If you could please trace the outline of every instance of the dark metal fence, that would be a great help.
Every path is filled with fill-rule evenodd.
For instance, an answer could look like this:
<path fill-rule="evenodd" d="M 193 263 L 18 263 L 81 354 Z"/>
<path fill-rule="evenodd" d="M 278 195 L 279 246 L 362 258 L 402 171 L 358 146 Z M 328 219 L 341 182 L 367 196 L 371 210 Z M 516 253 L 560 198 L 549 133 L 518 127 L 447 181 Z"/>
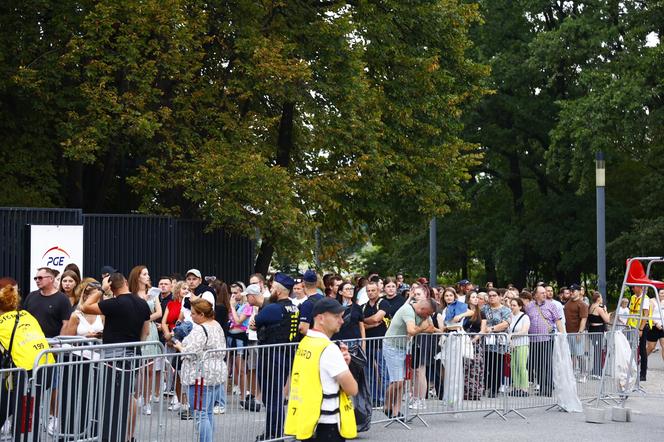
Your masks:
<path fill-rule="evenodd" d="M 112 265 L 127 275 L 133 266 L 140 264 L 148 265 L 154 285 L 160 275 L 183 274 L 190 268 L 197 268 L 205 275 L 214 275 L 227 281 L 246 279 L 253 269 L 254 244 L 251 240 L 219 230 L 205 233 L 206 222 L 198 220 L 182 220 L 169 217 L 141 215 L 85 214 L 79 209 L 7 208 L 0 208 L 0 276 L 12 276 L 26 288 L 35 269 L 29 269 L 28 230 L 26 225 L 84 225 L 84 256 L 83 265 L 85 275 L 98 277 L 102 265 Z"/>

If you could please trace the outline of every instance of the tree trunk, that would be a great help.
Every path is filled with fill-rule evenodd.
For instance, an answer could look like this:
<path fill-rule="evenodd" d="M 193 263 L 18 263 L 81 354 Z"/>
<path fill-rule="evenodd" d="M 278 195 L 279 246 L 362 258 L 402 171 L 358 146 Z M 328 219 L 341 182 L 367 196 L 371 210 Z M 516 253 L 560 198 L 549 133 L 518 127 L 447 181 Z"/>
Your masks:
<path fill-rule="evenodd" d="M 282 113 L 279 126 L 276 157 L 276 165 L 281 167 L 286 168 L 290 165 L 293 146 L 293 126 L 295 107 L 295 102 L 285 102 L 282 108 Z M 274 251 L 274 247 L 269 238 L 267 237 L 262 240 L 260 249 L 255 262 L 255 271 L 267 275 Z"/>
<path fill-rule="evenodd" d="M 268 274 L 271 261 L 274 251 L 274 246 L 270 243 L 269 239 L 264 239 L 261 244 L 258 255 L 257 255 L 254 268 L 254 272 L 260 273 L 264 275 Z"/>

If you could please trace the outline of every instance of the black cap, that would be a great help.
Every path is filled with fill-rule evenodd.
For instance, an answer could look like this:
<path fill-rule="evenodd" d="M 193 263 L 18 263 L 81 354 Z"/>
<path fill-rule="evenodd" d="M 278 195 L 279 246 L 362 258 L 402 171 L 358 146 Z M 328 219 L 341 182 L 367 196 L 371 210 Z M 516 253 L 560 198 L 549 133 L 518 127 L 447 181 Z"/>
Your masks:
<path fill-rule="evenodd" d="M 101 272 L 99 272 L 103 275 L 104 274 L 110 274 L 118 272 L 116 271 L 118 270 L 113 267 L 108 265 L 106 265 L 101 268 Z"/>
<path fill-rule="evenodd" d="M 343 312 L 346 309 L 335 299 L 327 297 L 321 299 L 314 304 L 312 314 L 312 318 L 320 314 L 329 312 L 336 314 Z"/>
<path fill-rule="evenodd" d="M 581 290 L 581 289 L 580 285 L 576 284 L 571 284 L 569 287 L 569 289 L 573 291 L 577 290 Z"/>

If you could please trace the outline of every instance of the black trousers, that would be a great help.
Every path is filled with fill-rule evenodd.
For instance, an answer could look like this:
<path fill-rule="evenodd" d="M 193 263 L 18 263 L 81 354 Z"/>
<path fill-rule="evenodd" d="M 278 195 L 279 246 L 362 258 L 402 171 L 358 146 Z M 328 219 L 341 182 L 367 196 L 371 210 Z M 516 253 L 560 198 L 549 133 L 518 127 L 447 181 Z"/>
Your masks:
<path fill-rule="evenodd" d="M 290 348 L 269 347 L 263 348 L 259 356 L 258 376 L 266 412 L 265 432 L 264 434 L 267 439 L 275 439 L 283 436 L 283 428 L 285 415 L 283 390 L 291 368 L 292 360 Z"/>
<path fill-rule="evenodd" d="M 337 424 L 318 424 L 314 435 L 315 436 L 305 441 L 318 442 L 342 442 L 346 440 L 339 433 Z"/>
<path fill-rule="evenodd" d="M 647 323 L 639 339 L 639 348 L 640 374 L 640 378 L 645 378 L 647 373 L 648 365 L 648 356 L 646 348 L 647 335 L 649 331 L 649 326 Z"/>
<path fill-rule="evenodd" d="M 541 342 L 530 342 L 529 364 L 529 368 L 536 378 L 540 386 L 540 395 L 545 396 L 551 396 L 553 391 L 553 375 L 552 366 L 553 344 L 553 340 L 549 340 Z"/>
<path fill-rule="evenodd" d="M 487 350 L 485 353 L 485 370 L 484 374 L 485 386 L 490 396 L 495 396 L 499 389 L 503 378 L 504 356 L 502 353 Z"/>

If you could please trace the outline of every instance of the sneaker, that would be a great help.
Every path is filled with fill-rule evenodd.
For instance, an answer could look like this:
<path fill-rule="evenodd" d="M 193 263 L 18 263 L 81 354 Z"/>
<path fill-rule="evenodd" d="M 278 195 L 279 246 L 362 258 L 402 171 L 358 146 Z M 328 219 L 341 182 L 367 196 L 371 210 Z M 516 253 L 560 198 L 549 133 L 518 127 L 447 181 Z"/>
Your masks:
<path fill-rule="evenodd" d="M 232 389 L 232 394 L 235 395 L 240 395 L 241 393 L 241 391 L 239 387 L 240 386 L 234 385 Z"/>
<path fill-rule="evenodd" d="M 54 416 L 50 415 L 48 418 L 47 433 L 51 436 L 53 436 L 59 433 L 59 425 L 58 418 Z"/>
<path fill-rule="evenodd" d="M 219 406 L 220 405 L 215 405 L 213 408 L 213 414 L 217 415 L 224 414 L 225 414 L 225 407 Z"/>
<path fill-rule="evenodd" d="M 184 409 L 179 412 L 180 420 L 191 420 L 194 418 L 188 409 Z"/>
<path fill-rule="evenodd" d="M 158 403 L 160 402 L 160 398 L 157 396 L 153 396 L 152 398 L 152 402 L 154 403 Z"/>
<path fill-rule="evenodd" d="M 416 410 L 421 410 L 426 408 L 426 405 L 423 400 L 418 399 L 414 399 L 409 405 L 409 409 Z"/>
<path fill-rule="evenodd" d="M 242 401 L 239 402 L 239 405 L 243 408 L 248 411 L 257 412 L 259 412 L 261 408 L 261 403 L 255 400 L 255 399 L 252 395 L 252 397 L 246 400 Z"/>
<path fill-rule="evenodd" d="M 640 381 L 642 382 L 646 382 L 647 381 L 646 376 L 647 375 L 641 375 L 640 377 Z"/>
<path fill-rule="evenodd" d="M 147 404 L 142 407 L 142 412 L 143 414 L 148 416 L 152 414 L 152 409 L 150 404 Z"/>
<path fill-rule="evenodd" d="M 9 419 L 5 421 L 0 430 L 0 440 L 11 440 L 13 439 L 12 430 L 12 423 Z"/>
<path fill-rule="evenodd" d="M 168 410 L 171 411 L 179 411 L 182 407 L 181 403 L 174 397 L 171 401 L 168 407 Z"/>

